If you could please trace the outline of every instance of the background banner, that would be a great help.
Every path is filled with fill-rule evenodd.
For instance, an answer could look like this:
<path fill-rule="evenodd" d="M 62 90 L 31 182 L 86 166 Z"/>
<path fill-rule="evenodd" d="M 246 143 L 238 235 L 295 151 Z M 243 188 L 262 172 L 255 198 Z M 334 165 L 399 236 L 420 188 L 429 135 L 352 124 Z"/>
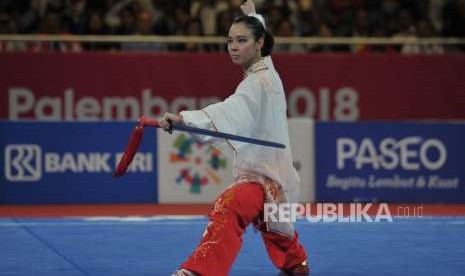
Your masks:
<path fill-rule="evenodd" d="M 110 122 L 100 123 L 69 122 L 65 123 L 13 122 L 1 122 L 0 127 L 0 143 L 1 151 L 0 166 L 3 170 L 0 179 L 0 204 L 53 204 L 108 203 L 210 203 L 234 181 L 232 174 L 232 160 L 227 159 L 222 153 L 208 146 L 194 141 L 190 135 L 180 132 L 169 135 L 162 131 L 146 127 L 140 148 L 126 174 L 122 177 L 115 179 L 111 175 L 126 146 L 130 134 L 135 123 Z M 309 119 L 290 119 L 289 127 L 293 157 L 301 178 L 301 201 L 314 201 L 313 128 L 313 122 Z"/>
<path fill-rule="evenodd" d="M 227 97 L 232 93 L 244 75 L 238 66 L 233 65 L 226 54 L 179 54 L 89 53 L 0 53 L 0 118 L 15 120 L 29 118 L 44 120 L 86 120 L 137 119 L 138 115 L 157 116 L 167 111 L 176 112 L 183 109 L 197 109 Z M 458 55 L 413 56 L 397 55 L 275 54 L 272 58 L 284 84 L 288 102 L 288 113 L 290 117 L 309 117 L 324 121 L 391 120 L 418 119 L 465 119 L 465 92 L 465 57 Z"/>
<path fill-rule="evenodd" d="M 190 136 L 181 132 L 174 132 L 172 136 L 162 131 L 158 131 L 158 141 L 159 203 L 211 203 L 230 185 L 234 182 L 232 167 L 232 160 L 210 146 L 198 143 Z M 300 118 L 302 119 L 289 119 L 290 142 L 295 165 L 301 178 L 301 200 L 305 202 L 314 201 L 314 183 L 313 120 Z"/>
<path fill-rule="evenodd" d="M 159 177 L 159 203 L 212 203 L 220 193 L 233 183 L 232 168 L 232 160 L 229 159 L 219 151 L 208 145 L 197 142 L 188 134 L 176 131 L 171 135 L 159 130 L 158 135 L 159 147 L 158 151 Z"/>
<path fill-rule="evenodd" d="M 41 204 L 64 203 L 157 203 L 157 153 L 156 148 L 157 140 L 154 129 L 147 128 L 139 151 L 125 176 L 117 179 L 112 178 L 112 173 L 127 144 L 129 135 L 136 123 L 75 123 L 1 122 L 0 127 L 0 147 L 1 151 L 0 166 L 3 170 L 0 179 L 0 204 Z"/>
<path fill-rule="evenodd" d="M 289 126 L 289 135 L 293 158 L 294 162 L 294 166 L 298 171 L 300 179 L 300 202 L 311 202 L 315 201 L 315 162 L 314 139 L 314 121 L 307 118 L 292 118 L 288 120 Z"/>
<path fill-rule="evenodd" d="M 401 202 L 448 203 L 465 203 L 465 125 L 457 123 L 323 123 L 317 123 L 315 131 L 316 135 L 315 144 L 317 170 L 316 175 L 316 195 L 318 201 L 368 201 Z"/>

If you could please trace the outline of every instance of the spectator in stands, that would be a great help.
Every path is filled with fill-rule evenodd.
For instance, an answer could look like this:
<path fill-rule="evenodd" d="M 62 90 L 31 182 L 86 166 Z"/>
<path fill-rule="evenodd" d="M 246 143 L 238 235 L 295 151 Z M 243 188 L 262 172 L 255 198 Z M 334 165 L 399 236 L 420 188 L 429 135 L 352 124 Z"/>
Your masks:
<path fill-rule="evenodd" d="M 230 27 L 233 21 L 233 15 L 231 11 L 229 10 L 225 10 L 219 13 L 218 14 L 217 19 L 216 34 L 219 36 L 227 36 Z"/>
<path fill-rule="evenodd" d="M 396 48 L 392 45 L 366 45 L 364 51 L 364 52 L 379 53 L 393 53 L 397 52 Z M 372 34 L 373 37 L 384 37 L 386 36 L 384 28 L 383 28 L 379 26 L 378 27 L 374 27 Z"/>
<path fill-rule="evenodd" d="M 17 32 L 15 21 L 7 14 L 5 13 L 0 13 L 0 34 L 16 34 Z M 26 49 L 26 45 L 24 42 L 10 41 L 0 41 L 0 52 L 12 52 L 23 51 Z"/>
<path fill-rule="evenodd" d="M 445 36 L 461 37 L 465 37 L 465 0 L 451 0 L 444 8 L 443 16 L 444 22 L 444 27 L 443 32 Z"/>
<path fill-rule="evenodd" d="M 66 34 L 68 33 L 63 24 L 61 13 L 54 11 L 54 9 L 50 9 L 40 22 L 39 33 L 44 34 L 55 35 Z M 51 51 L 68 52 L 77 52 L 81 51 L 81 46 L 79 42 L 50 41 L 48 42 L 37 42 L 31 43 L 30 49 L 34 52 L 47 52 Z"/>
<path fill-rule="evenodd" d="M 355 15 L 355 19 L 352 30 L 351 36 L 354 37 L 367 37 L 371 36 L 370 21 L 369 23 L 368 13 L 365 9 L 360 9 L 356 11 Z M 362 44 L 356 44 L 351 46 L 351 51 L 354 53 L 366 52 L 367 51 L 369 47 L 368 46 L 370 45 Z"/>
<path fill-rule="evenodd" d="M 200 20 L 203 29 L 202 32 L 206 35 L 216 35 L 217 25 L 217 18 L 219 13 L 226 10 L 230 9 L 229 5 L 226 1 L 222 0 L 218 1 L 212 0 L 196 0 L 198 1 L 193 1 L 190 12 L 191 18 L 196 18 Z"/>
<path fill-rule="evenodd" d="M 269 27 L 270 32 L 275 33 L 275 31 L 280 22 L 282 22 L 286 17 L 283 11 L 277 6 L 273 5 L 274 6 L 269 7 L 267 19 L 268 17 Z"/>
<path fill-rule="evenodd" d="M 70 4 L 65 10 L 64 17 L 64 22 L 67 27 L 67 29 L 70 33 L 77 34 L 85 34 L 86 32 L 85 27 L 86 23 L 86 19 L 85 12 L 86 8 L 87 0 L 73 0 Z"/>
<path fill-rule="evenodd" d="M 427 44 L 410 43 L 402 45 L 401 52 L 405 54 L 444 54 L 444 49 L 442 45 L 434 44 Z M 432 37 L 436 35 L 433 27 L 431 23 L 425 20 L 421 20 L 417 25 L 416 32 L 416 36 L 420 38 L 425 38 Z"/>
<path fill-rule="evenodd" d="M 104 21 L 110 29 L 115 30 L 115 33 L 125 35 L 134 33 L 136 30 L 136 12 L 131 4 L 132 4 L 133 0 L 124 0 L 114 3 L 108 4 L 109 6 L 108 8 L 103 10 L 104 14 Z"/>
<path fill-rule="evenodd" d="M 316 45 L 310 46 L 310 50 L 313 52 L 333 52 L 338 50 L 335 46 L 331 45 L 321 44 Z M 329 38 L 333 36 L 331 28 L 329 26 L 325 24 L 321 24 L 319 27 L 318 31 L 317 36 L 324 38 Z"/>
<path fill-rule="evenodd" d="M 38 31 L 40 22 L 44 16 L 46 12 L 46 2 L 43 1 L 31 0 L 29 5 L 20 5 L 16 7 L 18 13 L 17 17 L 18 27 L 19 32 L 24 33 L 35 33 Z"/>
<path fill-rule="evenodd" d="M 175 27 L 175 34 L 178 35 L 184 35 L 185 31 L 185 26 L 187 26 L 192 19 L 191 18 L 188 11 L 181 7 L 176 7 L 174 12 L 175 16 L 175 23 L 174 21 Z"/>
<path fill-rule="evenodd" d="M 229 9 L 218 13 L 217 18 L 216 35 L 226 37 L 228 33 L 230 27 L 233 21 L 233 12 Z M 217 52 L 218 50 L 222 52 L 228 51 L 227 50 L 227 48 L 225 43 L 216 46 Z M 215 45 L 210 45 L 214 50 Z"/>
<path fill-rule="evenodd" d="M 331 0 L 327 2 L 327 8 L 325 9 L 325 13 L 323 13 L 323 17 L 328 26 L 330 27 L 334 36 L 343 37 L 350 36 L 352 29 L 354 14 L 354 10 L 352 6 L 353 5 L 352 1 L 344 0 Z"/>
<path fill-rule="evenodd" d="M 380 8 L 382 13 L 383 17 L 388 18 L 390 18 L 395 17 L 395 16 L 397 13 L 400 6 L 399 0 L 382 0 L 382 3 Z"/>
<path fill-rule="evenodd" d="M 445 21 L 444 24 L 444 36 L 452 36 L 465 38 L 465 0 L 453 0 L 449 5 L 445 7 L 444 14 Z M 459 50 L 463 52 L 465 51 L 465 45 L 460 45 L 453 50 Z M 453 7 L 450 10 L 449 7 Z"/>
<path fill-rule="evenodd" d="M 278 24 L 276 29 L 274 35 L 284 37 L 296 37 L 296 33 L 295 33 L 293 24 L 288 20 L 283 20 Z M 276 52 L 305 52 L 305 48 L 300 44 L 278 44 L 274 47 Z"/>
<path fill-rule="evenodd" d="M 443 18 L 442 13 L 445 5 L 448 0 L 429 0 L 428 13 L 427 19 L 429 19 L 435 30 L 439 32 L 443 29 Z"/>
<path fill-rule="evenodd" d="M 116 32 L 117 34 L 124 35 L 132 34 L 136 33 L 137 25 L 137 20 L 136 15 L 135 15 L 133 10 L 129 8 L 127 8 L 123 10 L 122 9 L 120 17 L 118 17 L 118 19 L 119 23 L 114 25 L 118 25 Z"/>
<path fill-rule="evenodd" d="M 402 9 L 404 10 L 400 10 L 396 21 L 397 23 L 396 29 L 396 33 L 393 34 L 393 36 L 402 37 L 408 37 L 413 36 L 416 34 L 416 30 L 415 21 L 410 11 L 406 9 Z"/>
<path fill-rule="evenodd" d="M 300 36 L 317 36 L 319 32 L 320 26 L 324 23 L 319 13 L 314 10 L 308 10 L 310 11 L 300 13 L 298 17 L 298 23 L 299 27 L 298 32 Z"/>
<path fill-rule="evenodd" d="M 137 21 L 137 25 L 136 31 L 131 34 L 140 35 L 154 35 L 154 20 L 153 16 L 149 11 L 143 10 L 138 14 Z M 133 42 L 127 42 L 122 44 L 122 49 L 126 51 L 164 51 L 168 49 L 165 44 L 154 42 L 141 42 L 137 43 Z"/>
<path fill-rule="evenodd" d="M 107 35 L 110 33 L 108 28 L 104 22 L 100 13 L 96 11 L 91 11 L 88 16 L 87 21 L 85 28 L 85 33 L 89 35 Z M 82 47 L 87 51 L 101 51 L 113 49 L 117 49 L 119 47 L 113 43 L 91 42 L 82 43 Z"/>
<path fill-rule="evenodd" d="M 89 13 L 85 30 L 85 33 L 91 35 L 104 35 L 108 34 L 108 30 L 107 26 L 103 23 L 101 16 L 98 12 L 94 11 L 93 11 Z"/>
<path fill-rule="evenodd" d="M 189 20 L 186 24 L 186 35 L 189 36 L 202 36 L 203 34 L 201 23 L 199 20 Z M 186 43 L 183 50 L 187 52 L 204 52 L 205 50 L 205 45 L 201 44 L 193 43 Z"/>

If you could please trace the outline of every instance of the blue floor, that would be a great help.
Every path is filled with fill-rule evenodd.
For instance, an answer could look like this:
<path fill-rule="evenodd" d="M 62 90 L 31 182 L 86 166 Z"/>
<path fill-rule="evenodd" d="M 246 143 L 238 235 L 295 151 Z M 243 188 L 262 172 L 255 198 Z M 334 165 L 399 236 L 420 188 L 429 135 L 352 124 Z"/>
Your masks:
<path fill-rule="evenodd" d="M 81 275 L 102 276 L 160 276 L 169 275 L 190 253 L 197 243 L 206 223 L 205 218 L 175 219 L 156 218 L 53 219 L 0 219 L 0 275 L 17 276 L 77 276 Z M 308 251 L 313 275 L 465 275 L 465 217 L 427 217 L 414 219 L 396 219 L 391 223 L 336 223 L 311 223 L 300 220 L 296 225 L 302 242 Z M 242 250 L 229 276 L 268 275 L 276 276 L 280 273 L 273 267 L 266 254 L 260 237 L 250 227 L 245 236 Z"/>

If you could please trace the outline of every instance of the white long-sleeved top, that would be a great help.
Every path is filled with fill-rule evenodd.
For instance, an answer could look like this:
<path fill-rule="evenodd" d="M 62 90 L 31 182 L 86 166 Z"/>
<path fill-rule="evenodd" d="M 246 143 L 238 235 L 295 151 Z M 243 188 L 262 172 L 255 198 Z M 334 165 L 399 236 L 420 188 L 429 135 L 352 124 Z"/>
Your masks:
<path fill-rule="evenodd" d="M 191 126 L 259 139 L 281 143 L 285 145 L 286 149 L 280 149 L 255 145 L 224 139 L 201 136 L 196 137 L 201 140 L 210 143 L 227 155 L 233 158 L 233 172 L 236 182 L 253 181 L 264 184 L 270 181 L 277 183 L 284 192 L 285 199 L 280 201 L 289 201 L 294 202 L 298 199 L 299 177 L 293 165 L 289 139 L 286 111 L 287 106 L 283 86 L 280 78 L 273 65 L 271 57 L 267 56 L 251 66 L 246 73 L 246 76 L 238 86 L 235 92 L 225 100 L 208 106 L 201 110 L 180 112 L 185 124 Z"/>

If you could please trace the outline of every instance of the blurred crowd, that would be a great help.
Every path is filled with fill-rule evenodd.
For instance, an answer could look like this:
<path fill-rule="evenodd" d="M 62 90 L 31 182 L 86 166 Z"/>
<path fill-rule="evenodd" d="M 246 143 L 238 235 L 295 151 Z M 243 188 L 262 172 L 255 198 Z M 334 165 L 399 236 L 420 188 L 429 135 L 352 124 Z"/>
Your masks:
<path fill-rule="evenodd" d="M 234 17 L 241 14 L 239 6 L 243 0 L 0 0 L 0 34 L 55 34 L 112 35 L 173 35 L 196 36 L 227 36 L 228 30 Z M 258 10 L 266 17 L 268 28 L 274 36 L 291 37 L 396 37 L 400 36 L 431 37 L 465 37 L 465 0 L 255 0 Z M 69 43 L 57 42 L 39 43 L 11 42 L 0 41 L 0 51 L 109 51 L 114 50 L 137 51 L 225 51 L 225 45 L 195 44 L 132 43 Z M 442 53 L 446 51 L 464 51 L 463 47 L 453 47 L 445 49 L 444 45 L 418 45 L 414 44 L 393 46 L 347 45 L 349 46 L 281 44 L 276 46 L 275 51 L 300 52 L 333 52 L 337 51 L 350 52 L 398 51 L 406 53 Z"/>

